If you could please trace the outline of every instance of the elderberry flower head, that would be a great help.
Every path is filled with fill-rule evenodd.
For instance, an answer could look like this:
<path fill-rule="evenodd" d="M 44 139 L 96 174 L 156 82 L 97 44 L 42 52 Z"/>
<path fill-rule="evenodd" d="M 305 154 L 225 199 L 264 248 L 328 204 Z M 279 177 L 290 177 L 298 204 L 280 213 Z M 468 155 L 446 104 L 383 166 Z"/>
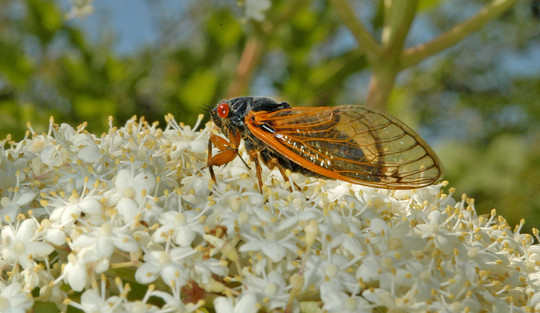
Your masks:
<path fill-rule="evenodd" d="M 47 134 L 31 133 L 21 142 L 4 141 L 0 153 L 1 266 L 4 270 L 0 280 L 0 311 L 25 311 L 40 302 L 53 302 L 64 312 L 68 305 L 84 311 L 101 310 L 120 312 L 192 312 L 199 310 L 223 312 L 292 311 L 321 309 L 327 312 L 370 312 L 374 311 L 531 312 L 540 309 L 540 248 L 529 234 L 520 233 L 521 224 L 514 230 L 495 212 L 488 216 L 477 215 L 473 200 L 465 196 L 457 201 L 452 197 L 453 189 L 443 192 L 446 182 L 417 190 L 382 190 L 331 180 L 308 178 L 292 172 L 289 177 L 294 184 L 284 181 L 279 171 L 262 167 L 262 195 L 252 163 L 248 169 L 239 156 L 225 166 L 215 167 L 216 182 L 211 181 L 206 164 L 208 142 L 212 125 L 199 129 L 202 117 L 194 127 L 182 125 L 168 115 L 166 128 L 133 118 L 121 127 L 111 126 L 101 137 L 87 132 L 84 125 L 74 128 L 66 124 L 56 125 L 52 120 Z M 241 145 L 239 155 L 247 159 Z"/>

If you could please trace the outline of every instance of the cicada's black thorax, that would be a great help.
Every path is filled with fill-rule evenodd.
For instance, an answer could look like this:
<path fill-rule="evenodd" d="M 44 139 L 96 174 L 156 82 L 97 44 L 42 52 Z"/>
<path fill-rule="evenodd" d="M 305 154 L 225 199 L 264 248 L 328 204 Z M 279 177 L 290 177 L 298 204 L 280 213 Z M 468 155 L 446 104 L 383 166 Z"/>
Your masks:
<path fill-rule="evenodd" d="M 211 111 L 211 116 L 214 123 L 226 134 L 228 133 L 228 129 L 230 128 L 243 134 L 245 133 L 244 118 L 251 111 L 258 112 L 263 111 L 272 112 L 283 109 L 290 108 L 290 105 L 286 102 L 279 103 L 269 98 L 263 97 L 239 97 L 218 102 L 221 103 L 225 102 L 229 105 L 230 111 L 227 118 L 221 118 L 217 112 L 217 107 Z"/>

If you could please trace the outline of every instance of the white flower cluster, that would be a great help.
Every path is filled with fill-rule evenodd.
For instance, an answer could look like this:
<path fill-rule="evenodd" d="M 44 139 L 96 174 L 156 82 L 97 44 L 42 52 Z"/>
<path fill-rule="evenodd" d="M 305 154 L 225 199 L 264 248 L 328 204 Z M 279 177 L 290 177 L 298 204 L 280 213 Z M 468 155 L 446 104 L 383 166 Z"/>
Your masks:
<path fill-rule="evenodd" d="M 268 11 L 272 5 L 271 0 L 245 0 L 240 4 L 243 4 L 245 12 L 245 17 L 247 20 L 251 19 L 255 21 L 260 22 L 264 20 L 265 18 L 266 11 Z"/>
<path fill-rule="evenodd" d="M 65 19 L 83 18 L 93 13 L 94 12 L 93 1 L 95 0 L 70 0 L 71 4 L 71 8 L 69 12 L 65 14 Z"/>
<path fill-rule="evenodd" d="M 254 171 L 247 168 L 238 158 L 224 167 L 216 168 L 218 182 L 214 185 L 205 166 L 211 125 L 200 131 L 187 126 L 179 125 L 169 116 L 165 130 L 133 118 L 120 128 L 111 126 L 108 132 L 99 137 L 79 128 L 51 123 L 48 135 L 30 134 L 20 142 L 3 141 L 0 153 L 1 232 L 0 261 L 0 312 L 24 312 L 39 303 L 54 303 L 61 311 L 71 306 L 86 312 L 268 312 L 274 310 L 288 312 L 529 312 L 540 310 L 540 248 L 530 235 L 512 231 L 501 216 L 477 216 L 472 200 L 464 197 L 458 202 L 440 190 L 443 184 L 414 191 L 386 191 L 336 181 L 313 179 L 294 174 L 289 176 L 298 186 L 283 181 L 278 172 L 263 168 L 263 193 L 259 193 Z"/>

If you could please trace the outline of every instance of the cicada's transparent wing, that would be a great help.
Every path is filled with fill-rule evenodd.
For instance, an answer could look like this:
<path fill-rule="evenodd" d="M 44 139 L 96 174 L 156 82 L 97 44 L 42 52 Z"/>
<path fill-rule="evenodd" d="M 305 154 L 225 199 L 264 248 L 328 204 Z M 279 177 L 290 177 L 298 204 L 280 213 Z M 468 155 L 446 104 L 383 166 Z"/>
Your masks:
<path fill-rule="evenodd" d="M 442 175 L 440 161 L 434 152 L 422 138 L 406 125 L 391 115 L 357 106 L 343 106 L 339 107 L 305 108 L 294 108 L 270 112 L 250 112 L 245 120 L 250 131 L 258 138 L 275 150 L 308 170 L 327 177 L 369 186 L 390 189 L 407 189 L 424 187 L 437 181 Z"/>

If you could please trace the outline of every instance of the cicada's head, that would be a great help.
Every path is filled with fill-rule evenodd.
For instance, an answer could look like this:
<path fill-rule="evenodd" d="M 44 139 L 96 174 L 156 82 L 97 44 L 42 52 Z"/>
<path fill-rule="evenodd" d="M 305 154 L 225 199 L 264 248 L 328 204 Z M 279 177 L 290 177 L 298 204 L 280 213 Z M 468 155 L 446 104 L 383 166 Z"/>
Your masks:
<path fill-rule="evenodd" d="M 244 126 L 244 118 L 247 114 L 251 108 L 252 104 L 252 97 L 241 97 L 228 100 L 224 100 L 220 101 L 216 107 L 210 111 L 212 119 L 215 125 L 220 128 L 222 132 L 227 133 L 227 129 L 232 128 L 237 130 L 241 130 Z"/>
<path fill-rule="evenodd" d="M 224 125 L 224 123 L 223 118 L 219 117 L 222 115 L 227 115 L 225 111 L 226 111 L 225 101 L 221 101 L 216 107 L 210 110 L 211 118 L 213 122 L 218 128 L 223 129 Z"/>

